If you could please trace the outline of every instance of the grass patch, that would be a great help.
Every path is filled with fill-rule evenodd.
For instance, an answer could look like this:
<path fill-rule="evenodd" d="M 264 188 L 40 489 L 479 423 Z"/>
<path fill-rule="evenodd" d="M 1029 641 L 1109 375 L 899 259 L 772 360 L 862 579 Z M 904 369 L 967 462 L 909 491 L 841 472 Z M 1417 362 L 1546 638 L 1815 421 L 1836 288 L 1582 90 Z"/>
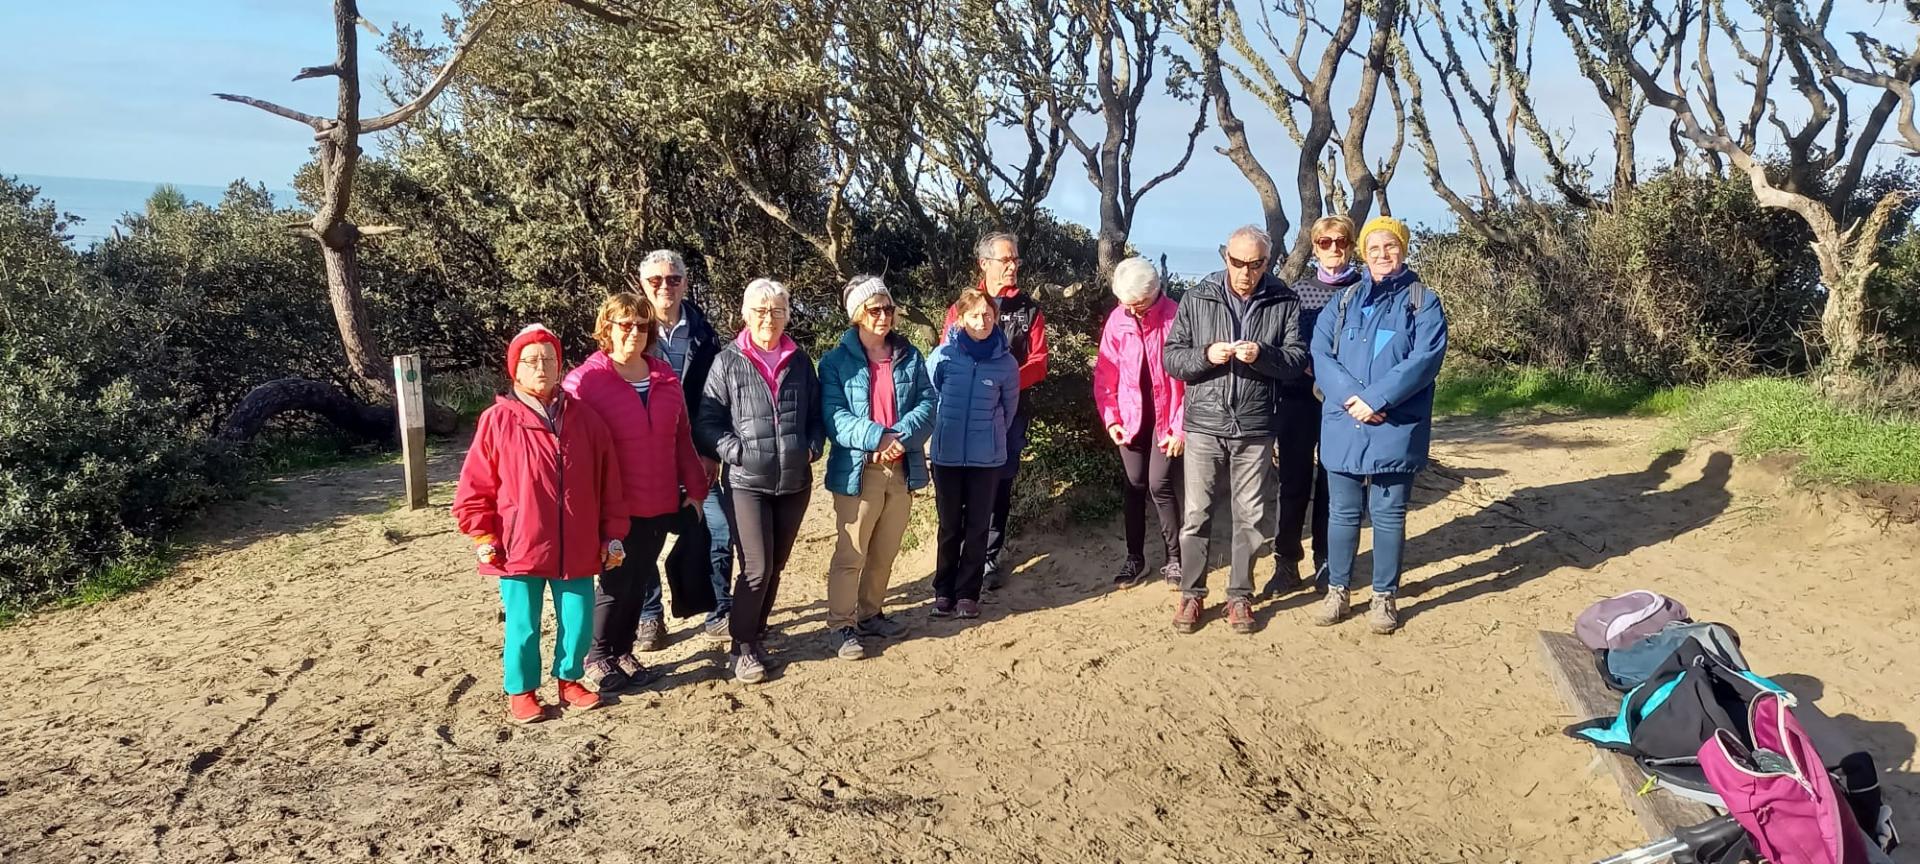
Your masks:
<path fill-rule="evenodd" d="M 1758 378 L 1724 382 L 1701 388 L 1691 388 L 1675 398 L 1685 403 L 1673 426 L 1658 443 L 1663 448 L 1683 447 L 1693 440 L 1733 430 L 1736 434 L 1735 453 L 1750 457 L 1787 453 L 1802 457 L 1795 471 L 1805 479 L 1842 483 L 1869 483 L 1920 484 L 1920 423 L 1872 416 L 1837 407 L 1822 397 L 1809 382 L 1788 379 Z"/>
<path fill-rule="evenodd" d="M 1626 383 L 1587 373 L 1532 368 L 1472 366 L 1447 368 L 1436 383 L 1435 415 L 1495 416 L 1518 411 L 1541 411 L 1598 414 L 1665 414 L 1677 409 L 1684 401 L 1672 391 L 1658 390 L 1643 384 Z"/>
<path fill-rule="evenodd" d="M 179 550 L 170 546 L 155 546 L 152 550 L 109 562 L 76 584 L 66 593 L 56 596 L 44 596 L 0 605 L 0 629 L 24 619 L 30 612 L 52 608 L 74 608 L 114 599 L 154 583 L 171 574 L 179 561 Z"/>
<path fill-rule="evenodd" d="M 398 452 L 388 444 L 365 442 L 323 426 L 282 430 L 268 430 L 249 444 L 245 456 L 250 477 L 256 481 L 284 475 L 337 467 L 365 467 L 392 462 L 398 458 Z"/>

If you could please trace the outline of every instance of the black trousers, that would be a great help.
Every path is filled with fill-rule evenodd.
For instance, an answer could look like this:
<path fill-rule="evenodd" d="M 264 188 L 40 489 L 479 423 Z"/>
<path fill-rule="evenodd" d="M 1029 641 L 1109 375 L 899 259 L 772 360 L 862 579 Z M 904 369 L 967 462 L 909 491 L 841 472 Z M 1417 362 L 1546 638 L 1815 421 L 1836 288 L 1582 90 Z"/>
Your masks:
<path fill-rule="evenodd" d="M 811 489 L 784 495 L 776 495 L 733 487 L 726 501 L 726 515 L 740 559 L 740 568 L 735 584 L 729 622 L 733 653 L 738 653 L 744 644 L 757 644 L 762 640 L 784 568 L 797 538 L 811 496 Z"/>
<path fill-rule="evenodd" d="M 1312 560 L 1317 564 L 1328 560 L 1327 538 L 1329 506 L 1327 473 L 1316 458 L 1321 426 L 1321 402 L 1309 398 L 1284 398 L 1280 401 L 1278 432 L 1276 442 L 1276 467 L 1278 511 L 1274 548 L 1276 559 L 1299 562 L 1306 556 L 1302 540 L 1309 509 L 1312 517 Z"/>
<path fill-rule="evenodd" d="M 621 564 L 602 573 L 596 587 L 593 640 L 586 661 L 592 663 L 617 658 L 632 651 L 642 610 L 649 595 L 657 596 L 660 590 L 658 560 L 670 527 L 677 517 L 677 513 L 662 516 L 630 519 L 629 531 L 623 542 L 627 555 Z"/>
<path fill-rule="evenodd" d="M 992 512 L 986 540 L 986 571 L 999 573 L 1015 486 L 1020 467 L 1020 458 L 1026 444 L 1031 420 L 1027 402 L 1023 401 L 1009 426 L 1007 447 L 1008 461 L 998 470 L 999 478 L 991 508 Z"/>
<path fill-rule="evenodd" d="M 1151 433 L 1138 435 L 1133 442 L 1119 448 L 1124 472 L 1123 495 L 1123 517 L 1127 554 L 1129 560 L 1144 560 L 1145 525 L 1147 504 L 1151 499 L 1160 530 L 1166 562 L 1179 562 L 1179 534 L 1183 517 L 1181 507 L 1181 465 L 1179 460 L 1169 458 L 1152 440 Z"/>
<path fill-rule="evenodd" d="M 932 470 L 938 519 L 937 559 L 933 585 L 935 597 L 978 601 L 981 593 L 989 547 L 988 532 L 995 508 L 995 495 L 1000 485 L 1000 468 L 951 467 L 935 465 Z"/>

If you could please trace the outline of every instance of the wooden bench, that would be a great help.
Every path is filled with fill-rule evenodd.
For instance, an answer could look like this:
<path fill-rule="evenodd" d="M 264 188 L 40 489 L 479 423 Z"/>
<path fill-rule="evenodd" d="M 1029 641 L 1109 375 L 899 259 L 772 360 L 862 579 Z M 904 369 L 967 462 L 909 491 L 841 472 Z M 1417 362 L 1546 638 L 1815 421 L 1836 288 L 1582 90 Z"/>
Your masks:
<path fill-rule="evenodd" d="M 1595 668 L 1592 651 L 1570 633 L 1539 631 L 1538 649 L 1555 686 L 1576 722 L 1614 715 L 1619 712 L 1622 695 L 1606 687 Z M 1622 794 L 1651 840 L 1672 836 L 1676 828 L 1701 823 L 1721 814 L 1708 805 L 1678 797 L 1663 789 L 1655 789 L 1645 794 L 1639 794 L 1646 782 L 1645 775 L 1631 757 L 1581 744 L 1592 749 L 1606 765 L 1621 787 Z"/>

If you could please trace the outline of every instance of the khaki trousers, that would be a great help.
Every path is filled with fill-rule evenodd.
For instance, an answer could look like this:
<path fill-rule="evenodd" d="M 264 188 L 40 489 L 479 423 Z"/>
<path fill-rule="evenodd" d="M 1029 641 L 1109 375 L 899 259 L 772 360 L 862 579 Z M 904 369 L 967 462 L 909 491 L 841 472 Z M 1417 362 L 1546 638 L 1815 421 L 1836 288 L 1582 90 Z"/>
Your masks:
<path fill-rule="evenodd" d="M 894 564 L 910 517 L 910 498 L 904 462 L 884 463 L 867 462 L 863 468 L 859 496 L 833 495 L 837 538 L 829 569 L 827 628 L 851 627 L 881 612 Z"/>

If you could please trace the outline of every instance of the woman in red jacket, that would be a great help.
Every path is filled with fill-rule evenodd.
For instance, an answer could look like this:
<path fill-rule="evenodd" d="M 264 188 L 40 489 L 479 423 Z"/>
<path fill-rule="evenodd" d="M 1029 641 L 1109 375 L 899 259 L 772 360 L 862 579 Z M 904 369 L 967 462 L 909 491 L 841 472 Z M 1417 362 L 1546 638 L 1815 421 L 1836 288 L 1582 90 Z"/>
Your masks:
<path fill-rule="evenodd" d="M 480 574 L 497 577 L 505 615 L 503 673 L 511 720 L 526 723 L 547 718 L 536 692 L 541 681 L 539 641 L 543 594 L 551 588 L 557 621 L 553 668 L 561 704 L 585 710 L 599 706 L 599 697 L 580 683 L 591 638 L 594 577 L 605 567 L 621 564 L 628 523 L 612 436 L 593 408 L 561 392 L 560 342 L 547 328 L 532 324 L 511 341 L 505 359 L 514 387 L 481 415 L 461 473 L 452 510 L 462 533 L 473 539 Z"/>
<path fill-rule="evenodd" d="M 629 557 L 602 575 L 594 609 L 594 641 L 587 659 L 587 685 L 610 692 L 651 677 L 632 651 L 656 651 L 667 644 L 658 557 L 681 507 L 704 500 L 707 490 L 704 470 L 694 449 L 683 387 L 666 359 L 654 353 L 654 309 L 642 295 L 625 291 L 606 298 L 598 312 L 594 333 L 600 349 L 566 377 L 564 391 L 593 408 L 609 427 L 618 457 L 629 526 L 626 535 Z"/>

